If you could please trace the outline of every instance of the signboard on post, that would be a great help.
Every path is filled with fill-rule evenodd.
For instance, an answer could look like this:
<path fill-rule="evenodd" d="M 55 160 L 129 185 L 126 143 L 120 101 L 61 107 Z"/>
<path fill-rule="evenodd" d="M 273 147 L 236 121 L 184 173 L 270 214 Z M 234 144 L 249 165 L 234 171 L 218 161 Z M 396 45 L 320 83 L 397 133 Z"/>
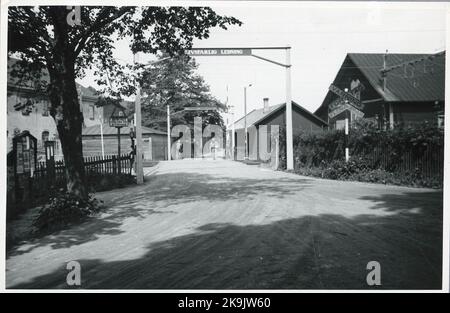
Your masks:
<path fill-rule="evenodd" d="M 117 163 L 119 176 L 121 173 L 121 151 L 120 136 L 121 136 L 120 132 L 120 128 L 129 126 L 128 125 L 128 119 L 123 109 L 124 108 L 119 108 L 118 112 L 117 110 L 117 106 L 113 111 L 111 116 L 109 120 L 109 126 L 117 128 L 118 150 L 118 161 Z"/>
<path fill-rule="evenodd" d="M 252 54 L 252 50 L 248 48 L 237 48 L 229 49 L 225 48 L 221 49 L 211 49 L 193 48 L 195 49 L 185 50 L 185 54 L 191 56 L 248 56 Z"/>
<path fill-rule="evenodd" d="M 353 113 L 354 114 L 356 118 L 361 118 L 365 115 L 364 114 L 363 112 L 356 109 L 354 107 L 347 103 L 342 103 L 342 104 L 338 106 L 333 108 L 334 109 L 330 111 L 328 116 L 331 119 L 335 117 L 341 113 L 345 111 L 349 111 Z"/>
<path fill-rule="evenodd" d="M 356 108 L 358 110 L 362 111 L 364 107 L 362 102 L 351 94 L 342 90 L 334 85 L 332 83 L 329 88 L 329 90 L 339 96 L 342 100 Z M 331 108 L 329 109 L 335 109 L 333 108 L 329 107 Z"/>
<path fill-rule="evenodd" d="M 112 127 L 120 128 L 123 127 L 127 127 L 128 125 L 128 119 L 126 115 L 125 115 L 123 111 L 119 111 L 118 114 L 113 114 L 116 112 L 113 112 L 113 113 L 109 120 L 109 125 Z"/>

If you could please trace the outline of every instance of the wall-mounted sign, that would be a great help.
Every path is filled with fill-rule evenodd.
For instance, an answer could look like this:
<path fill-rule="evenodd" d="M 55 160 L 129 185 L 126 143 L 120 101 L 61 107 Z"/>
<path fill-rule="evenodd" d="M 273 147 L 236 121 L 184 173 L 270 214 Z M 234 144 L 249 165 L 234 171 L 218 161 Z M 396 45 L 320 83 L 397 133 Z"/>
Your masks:
<path fill-rule="evenodd" d="M 225 48 L 223 49 L 209 49 L 193 48 L 195 49 L 185 50 L 185 54 L 187 55 L 194 56 L 238 56 L 251 55 L 252 52 L 251 49 L 234 49 L 230 48 L 230 49 Z"/>

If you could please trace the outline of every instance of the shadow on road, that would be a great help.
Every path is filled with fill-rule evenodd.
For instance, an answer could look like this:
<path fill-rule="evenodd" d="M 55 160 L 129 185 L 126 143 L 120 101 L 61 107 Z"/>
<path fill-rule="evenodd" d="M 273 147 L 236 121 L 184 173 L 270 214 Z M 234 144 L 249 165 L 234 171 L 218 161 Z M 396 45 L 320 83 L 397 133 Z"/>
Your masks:
<path fill-rule="evenodd" d="M 373 214 L 355 216 L 351 218 L 333 214 L 326 214 L 287 219 L 263 225 L 250 225 L 240 226 L 227 223 L 206 224 L 198 227 L 194 233 L 147 245 L 145 254 L 137 259 L 108 262 L 100 259 L 79 259 L 82 269 L 82 288 L 202 289 L 353 289 L 372 288 L 395 289 L 440 289 L 442 266 L 442 191 L 434 191 L 426 194 L 409 192 L 396 195 L 388 194 L 364 199 L 373 202 Z M 136 196 L 155 206 L 154 210 L 159 210 L 166 197 L 176 201 L 195 201 L 213 196 L 221 198 L 257 195 L 255 189 L 241 188 L 249 184 L 248 180 L 229 182 L 219 180 L 204 187 L 208 194 L 194 190 L 191 194 L 185 194 L 189 184 L 189 180 L 180 185 L 181 192 L 169 191 L 166 196 L 137 192 Z M 12 288 L 68 288 L 65 284 L 66 271 L 64 263 L 60 268 L 52 273 L 36 277 L 29 282 L 7 287 Z M 369 287 L 366 283 L 366 266 L 369 261 L 378 261 L 381 265 L 382 287 Z M 123 212 L 119 218 L 112 216 L 96 232 L 120 232 L 118 225 L 125 216 Z M 277 189 L 269 187 L 270 182 L 256 181 L 255 186 L 259 191 L 277 193 Z M 76 239 L 84 231 L 73 231 L 74 238 L 66 237 L 66 246 L 77 244 Z M 118 206 L 134 205 L 135 196 L 117 201 Z M 301 184 L 287 192 L 294 192 L 308 185 L 306 180 Z M 416 199 L 414 208 L 408 207 L 412 197 Z M 376 215 L 381 210 L 392 213 L 387 215 Z M 91 233 L 84 233 L 88 237 L 96 236 L 93 228 Z M 277 196 L 282 197 L 286 192 L 284 188 Z M 288 185 L 293 182 L 285 181 Z"/>
<path fill-rule="evenodd" d="M 26 248 L 16 249 L 12 247 L 8 250 L 7 259 L 12 256 L 27 253 L 38 247 L 50 245 L 53 249 L 68 248 L 74 245 L 79 245 L 96 240 L 105 235 L 118 235 L 124 232 L 121 228 L 123 221 L 132 218 L 143 219 L 150 215 L 157 214 L 178 214 L 169 208 L 172 206 L 183 205 L 193 202 L 205 200 L 216 201 L 225 201 L 233 199 L 247 199 L 256 197 L 262 194 L 280 198 L 287 197 L 308 187 L 310 180 L 295 177 L 291 178 L 281 177 L 277 179 L 261 179 L 233 178 L 186 172 L 156 174 L 146 179 L 145 185 L 127 187 L 110 192 L 98 193 L 96 196 L 104 201 L 107 208 L 105 213 L 91 218 L 87 221 L 81 224 L 44 237 L 24 241 L 20 244 L 26 243 Z"/>

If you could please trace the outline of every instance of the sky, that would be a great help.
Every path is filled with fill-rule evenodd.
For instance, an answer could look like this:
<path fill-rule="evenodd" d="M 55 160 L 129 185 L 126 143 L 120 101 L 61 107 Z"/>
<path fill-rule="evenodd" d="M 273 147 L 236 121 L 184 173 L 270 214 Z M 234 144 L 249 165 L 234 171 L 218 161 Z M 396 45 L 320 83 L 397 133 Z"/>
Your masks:
<path fill-rule="evenodd" d="M 325 96 L 347 53 L 384 53 L 387 49 L 389 53 L 434 53 L 445 49 L 446 3 L 440 3 L 346 3 L 265 3 L 257 2 L 232 3 L 224 2 L 210 5 L 218 14 L 236 17 L 244 23 L 241 27 L 232 26 L 227 30 L 213 29 L 208 40 L 194 40 L 194 47 L 202 48 L 227 47 L 236 47 L 291 46 L 292 80 L 292 100 L 313 112 L 319 107 Z M 214 96 L 234 107 L 236 120 L 244 114 L 244 86 L 252 85 L 247 91 L 247 112 L 263 107 L 263 98 L 268 98 L 271 106 L 285 101 L 285 68 L 248 56 L 226 57 L 195 57 L 199 66 L 198 71 L 209 85 Z M 285 51 L 253 50 L 253 53 L 285 64 Z M 118 42 L 115 57 L 132 63 L 133 58 L 128 46 L 128 42 Z M 86 86 L 91 85 L 95 87 L 94 77 L 88 76 L 79 82 Z M 139 61 L 144 63 L 155 56 L 139 55 Z M 225 119 L 231 121 L 232 115 L 225 115 Z"/>

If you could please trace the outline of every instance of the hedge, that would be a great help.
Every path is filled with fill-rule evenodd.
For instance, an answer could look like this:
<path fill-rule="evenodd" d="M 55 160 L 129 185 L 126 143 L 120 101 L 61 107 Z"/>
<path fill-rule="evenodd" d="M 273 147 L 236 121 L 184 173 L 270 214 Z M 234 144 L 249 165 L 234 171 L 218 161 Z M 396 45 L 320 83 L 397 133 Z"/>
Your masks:
<path fill-rule="evenodd" d="M 426 122 L 406 127 L 396 127 L 392 129 L 380 129 L 362 119 L 350 127 L 348 139 L 348 145 L 350 153 L 350 162 L 345 162 L 345 135 L 343 130 L 331 130 L 319 132 L 302 132 L 294 137 L 294 149 L 295 171 L 300 174 L 333 179 L 362 181 L 401 185 L 440 188 L 443 182 L 443 157 L 444 131 L 435 126 Z M 280 131 L 280 141 L 281 147 L 280 164 L 282 168 L 286 168 L 285 145 L 284 131 Z"/>

